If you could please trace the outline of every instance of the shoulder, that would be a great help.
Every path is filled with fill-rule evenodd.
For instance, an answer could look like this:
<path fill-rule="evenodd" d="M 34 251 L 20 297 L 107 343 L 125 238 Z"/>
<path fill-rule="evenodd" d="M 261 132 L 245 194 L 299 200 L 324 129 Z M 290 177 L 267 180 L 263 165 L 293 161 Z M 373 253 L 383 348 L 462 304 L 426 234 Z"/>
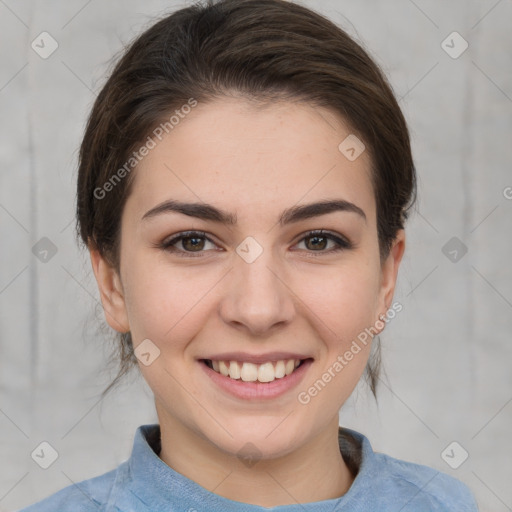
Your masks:
<path fill-rule="evenodd" d="M 347 501 L 357 507 L 362 501 L 368 510 L 379 510 L 379 512 L 395 512 L 399 509 L 403 512 L 478 512 L 478 506 L 470 489 L 462 481 L 431 467 L 395 458 L 386 454 L 374 451 L 369 440 L 361 433 L 351 429 L 340 428 L 339 433 L 340 449 L 345 460 L 355 476 L 354 483 L 347 493 Z"/>
<path fill-rule="evenodd" d="M 387 482 L 382 481 L 383 491 L 391 495 L 402 494 L 409 500 L 405 510 L 418 510 L 420 506 L 424 510 L 433 510 L 441 512 L 450 512 L 454 510 L 458 512 L 478 512 L 478 508 L 472 492 L 463 482 L 447 474 L 430 467 L 398 459 L 382 453 L 375 453 L 375 463 L 381 468 L 379 472 Z"/>
<path fill-rule="evenodd" d="M 114 469 L 98 476 L 72 484 L 49 496 L 44 499 L 16 512 L 87 512 L 92 511 L 96 512 L 117 511 L 121 510 L 117 505 L 120 499 L 131 508 L 131 501 L 133 494 L 128 488 L 134 479 L 134 471 L 136 471 L 136 479 L 141 480 L 141 475 L 145 476 L 149 472 L 154 472 L 158 462 L 163 464 L 155 453 L 159 452 L 160 429 L 158 424 L 140 425 L 135 433 L 130 457 Z"/>
<path fill-rule="evenodd" d="M 117 468 L 102 475 L 86 480 L 72 484 L 49 496 L 40 501 L 18 511 L 19 512 L 87 512 L 92 511 L 97 512 L 105 509 L 103 508 L 108 501 L 114 483 L 119 470 L 122 465 Z"/>

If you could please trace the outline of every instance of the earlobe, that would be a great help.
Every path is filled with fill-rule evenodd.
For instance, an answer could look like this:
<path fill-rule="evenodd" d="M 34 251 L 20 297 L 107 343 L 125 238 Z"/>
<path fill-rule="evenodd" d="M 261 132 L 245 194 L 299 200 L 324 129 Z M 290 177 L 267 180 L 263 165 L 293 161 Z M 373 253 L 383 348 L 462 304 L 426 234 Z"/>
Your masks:
<path fill-rule="evenodd" d="M 107 323 L 116 331 L 124 333 L 130 330 L 121 280 L 117 272 L 96 249 L 89 249 L 92 266 L 100 294 L 101 302 L 104 310 Z"/>

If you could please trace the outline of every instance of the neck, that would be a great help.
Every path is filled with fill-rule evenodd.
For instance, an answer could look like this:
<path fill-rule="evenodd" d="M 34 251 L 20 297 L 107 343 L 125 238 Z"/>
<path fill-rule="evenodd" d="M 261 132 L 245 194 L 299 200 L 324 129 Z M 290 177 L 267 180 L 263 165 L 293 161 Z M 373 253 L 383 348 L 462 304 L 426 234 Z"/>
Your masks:
<path fill-rule="evenodd" d="M 253 465 L 246 465 L 235 455 L 228 454 L 207 440 L 193 432 L 174 418 L 164 417 L 159 413 L 161 436 L 161 451 L 159 456 L 168 466 L 211 492 L 231 500 L 266 507 L 314 502 L 338 498 L 347 492 L 354 479 L 340 453 L 338 441 L 338 419 L 337 415 L 324 430 L 293 452 L 283 457 L 259 460 Z"/>

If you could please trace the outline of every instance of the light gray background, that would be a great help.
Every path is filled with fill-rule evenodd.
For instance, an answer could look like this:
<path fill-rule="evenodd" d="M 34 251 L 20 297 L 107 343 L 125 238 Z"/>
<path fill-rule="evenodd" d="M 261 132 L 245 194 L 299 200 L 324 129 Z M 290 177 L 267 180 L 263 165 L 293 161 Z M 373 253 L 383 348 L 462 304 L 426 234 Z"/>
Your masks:
<path fill-rule="evenodd" d="M 387 377 L 381 382 L 378 408 L 364 385 L 359 386 L 340 414 L 340 423 L 367 434 L 376 450 L 442 470 L 466 482 L 476 495 L 481 511 L 512 511 L 512 425 L 511 318 L 512 308 L 511 231 L 512 187 L 512 0 L 453 1 L 431 0 L 333 0 L 303 3 L 328 15 L 367 47 L 389 77 L 410 125 L 419 179 L 419 204 L 407 227 L 408 244 L 395 297 L 405 307 L 381 336 Z M 103 371 L 110 347 L 96 327 L 103 319 L 87 255 L 76 248 L 73 231 L 76 157 L 87 114 L 104 80 L 110 58 L 155 18 L 187 2 L 118 0 L 28 1 L 0 0 L 0 246 L 0 511 L 14 510 L 40 499 L 68 485 L 106 472 L 128 458 L 137 425 L 157 422 L 150 390 L 137 374 L 120 389 L 99 404 L 99 394 L 110 378 Z M 56 462 L 46 471 L 37 466 L 29 454 L 45 439 L 60 453 Z M 32 40 L 46 30 L 59 42 L 58 50 L 44 61 L 31 47 Z M 456 470 L 449 467 L 440 454 L 454 440 L 469 452 L 469 458 Z M 450 58 L 440 43 L 455 30 L 469 42 L 469 48 L 457 59 Z M 444 255 L 441 248 L 455 235 L 469 248 L 467 254 L 455 264 Z M 38 260 L 30 249 L 45 235 L 59 250 L 46 264 Z"/>

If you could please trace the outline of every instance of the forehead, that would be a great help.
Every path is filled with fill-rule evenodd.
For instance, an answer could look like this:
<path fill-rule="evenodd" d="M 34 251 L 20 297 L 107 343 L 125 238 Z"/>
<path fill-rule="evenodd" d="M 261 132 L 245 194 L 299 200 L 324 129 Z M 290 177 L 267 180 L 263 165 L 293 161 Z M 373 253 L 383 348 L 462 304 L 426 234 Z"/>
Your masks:
<path fill-rule="evenodd" d="M 352 133 L 350 127 L 330 111 L 305 104 L 282 102 L 261 107 L 246 100 L 229 98 L 198 105 L 159 139 L 153 136 L 155 145 L 136 167 L 132 192 L 125 206 L 142 214 L 159 203 L 171 199 L 210 203 L 236 213 L 239 220 L 268 216 L 270 222 L 285 208 L 295 204 L 328 199 L 342 199 L 355 203 L 364 210 L 369 221 L 375 217 L 375 205 L 370 176 L 370 156 L 366 150 L 351 162 L 338 147 Z"/>

